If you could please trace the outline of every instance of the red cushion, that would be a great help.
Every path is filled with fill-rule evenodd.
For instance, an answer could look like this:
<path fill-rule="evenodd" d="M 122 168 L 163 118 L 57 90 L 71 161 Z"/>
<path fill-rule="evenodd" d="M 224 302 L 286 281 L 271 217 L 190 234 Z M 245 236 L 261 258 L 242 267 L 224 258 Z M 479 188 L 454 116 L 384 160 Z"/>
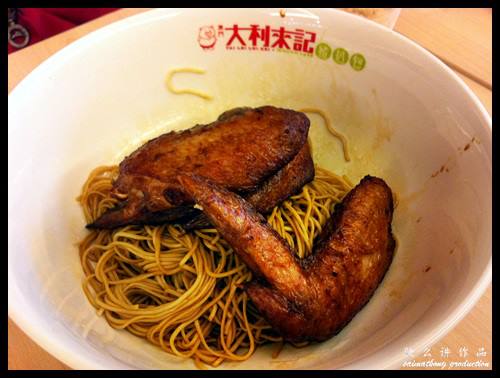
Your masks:
<path fill-rule="evenodd" d="M 28 46 L 64 31 L 118 9 L 120 8 L 20 8 L 17 23 L 25 27 L 28 31 L 30 35 L 30 40 Z M 12 46 L 8 42 L 8 53 L 19 50 Z"/>

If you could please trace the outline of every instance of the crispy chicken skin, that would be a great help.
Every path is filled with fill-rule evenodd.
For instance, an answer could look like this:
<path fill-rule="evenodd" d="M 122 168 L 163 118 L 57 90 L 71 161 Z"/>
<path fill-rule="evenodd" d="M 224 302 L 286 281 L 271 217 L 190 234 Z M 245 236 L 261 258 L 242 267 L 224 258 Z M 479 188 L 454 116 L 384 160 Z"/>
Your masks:
<path fill-rule="evenodd" d="M 276 174 L 264 183 L 255 191 L 244 198 L 253 205 L 259 213 L 266 214 L 271 212 L 274 207 L 278 205 L 292 195 L 297 193 L 304 185 L 313 180 L 314 176 L 314 165 L 310 151 L 309 145 L 307 142 L 293 160 Z"/>
<path fill-rule="evenodd" d="M 259 213 L 264 214 L 271 212 L 274 207 L 278 205 L 289 197 L 299 192 L 304 185 L 313 180 L 315 172 L 314 165 L 310 151 L 309 145 L 307 141 L 299 152 L 287 165 L 266 181 L 255 191 L 245 195 L 242 195 Z M 189 230 L 209 227 L 212 225 L 204 213 L 200 213 L 199 215 L 189 220 L 183 227 Z"/>
<path fill-rule="evenodd" d="M 263 217 L 244 199 L 198 176 L 192 175 L 183 175 L 178 178 L 183 187 L 203 209 L 211 221 L 237 253 L 255 274 L 256 278 L 246 286 L 246 290 L 255 305 L 272 326 L 288 341 L 322 341 L 338 333 L 368 301 L 383 278 L 392 260 L 395 244 L 391 229 L 393 206 L 392 192 L 385 182 L 378 178 L 367 176 L 338 204 L 319 237 L 312 255 L 304 260 L 296 258 L 289 246 L 267 223 Z"/>
<path fill-rule="evenodd" d="M 238 108 L 223 113 L 215 122 L 205 125 L 199 125 L 187 130 L 164 134 L 148 142 L 122 161 L 119 167 L 119 175 L 113 186 L 113 195 L 126 194 L 128 198 L 115 208 L 105 213 L 87 228 L 112 228 L 128 224 L 159 223 L 192 216 L 194 212 L 185 206 L 193 203 L 191 197 L 180 190 L 176 177 L 181 173 L 192 173 L 204 176 L 220 186 L 239 193 L 248 193 L 257 190 L 261 184 L 279 171 L 293 159 L 306 143 L 309 126 L 309 120 L 302 112 L 268 106 L 257 108 Z"/>

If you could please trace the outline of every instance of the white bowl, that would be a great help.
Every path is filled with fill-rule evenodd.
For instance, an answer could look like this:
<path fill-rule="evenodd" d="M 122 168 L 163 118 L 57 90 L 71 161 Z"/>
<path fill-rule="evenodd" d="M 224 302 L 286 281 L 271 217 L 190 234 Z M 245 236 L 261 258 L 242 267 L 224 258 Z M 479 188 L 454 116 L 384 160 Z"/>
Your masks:
<path fill-rule="evenodd" d="M 9 315 L 28 335 L 57 358 L 73 368 L 194 368 L 193 362 L 171 356 L 127 332 L 114 330 L 91 308 L 81 289 L 82 273 L 75 244 L 85 235 L 83 215 L 75 199 L 90 170 L 98 165 L 115 163 L 144 141 L 172 129 L 179 129 L 214 120 L 219 113 L 232 107 L 270 104 L 291 108 L 316 107 L 328 112 L 336 128 L 349 138 L 353 161 L 344 163 L 340 143 L 327 132 L 319 117 L 310 115 L 315 162 L 356 181 L 366 173 L 383 177 L 398 196 L 393 227 L 400 244 L 389 272 L 369 303 L 339 335 L 325 342 L 302 349 L 287 348 L 273 361 L 269 347 L 260 348 L 248 362 L 223 364 L 225 368 L 265 369 L 300 368 L 399 368 L 404 357 L 405 346 L 420 352 L 446 334 L 474 305 L 491 281 L 491 256 L 492 140 L 491 119 L 476 97 L 452 71 L 424 49 L 400 35 L 367 20 L 334 10 L 288 10 L 284 19 L 276 9 L 189 10 L 155 10 L 126 19 L 99 30 L 66 47 L 35 69 L 9 96 L 9 218 L 8 275 Z M 274 29 L 284 25 L 286 31 L 300 29 L 316 34 L 315 48 L 320 42 L 365 56 L 366 66 L 360 71 L 328 59 L 279 51 L 251 51 L 225 48 L 231 36 L 229 29 L 218 35 L 218 25 L 228 28 L 236 24 L 243 28 L 253 24 Z M 206 75 L 178 75 L 173 83 L 178 87 L 194 87 L 214 95 L 212 102 L 188 95 L 173 95 L 166 90 L 164 79 L 170 68 L 192 66 L 206 69 Z M 214 41 L 201 26 L 215 26 L 216 38 L 213 49 L 201 49 Z"/>

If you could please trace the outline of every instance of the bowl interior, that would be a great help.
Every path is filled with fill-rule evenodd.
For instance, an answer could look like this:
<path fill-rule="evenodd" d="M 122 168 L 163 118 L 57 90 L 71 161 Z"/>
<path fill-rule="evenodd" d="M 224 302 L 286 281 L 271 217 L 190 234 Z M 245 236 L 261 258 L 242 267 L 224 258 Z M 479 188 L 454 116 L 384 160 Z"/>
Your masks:
<path fill-rule="evenodd" d="M 213 121 L 221 112 L 233 107 L 271 105 L 297 109 L 315 107 L 328 113 L 334 127 L 349 139 L 352 161 L 345 163 L 340 142 L 328 133 L 320 117 L 310 114 L 314 162 L 356 182 L 367 173 L 384 178 L 396 194 L 397 204 L 393 226 L 399 245 L 388 274 L 369 303 L 340 334 L 326 342 L 299 349 L 287 346 L 276 360 L 271 358 L 271 346 L 259 348 L 250 361 L 224 364 L 225 368 L 379 368 L 395 366 L 404 358 L 404 347 L 421 348 L 447 330 L 478 298 L 491 276 L 491 124 L 483 109 L 451 72 L 415 44 L 369 21 L 332 10 L 289 10 L 283 19 L 277 10 L 155 10 L 121 21 L 81 39 L 45 62 L 17 87 L 9 98 L 9 314 L 39 343 L 72 367 L 141 368 L 195 368 L 191 361 L 176 358 L 126 332 L 113 330 L 97 315 L 81 292 L 82 273 L 75 244 L 85 235 L 83 215 L 75 200 L 89 172 L 96 166 L 116 163 L 146 140 L 166 132 Z M 272 44 L 281 26 L 290 32 L 288 49 L 252 50 L 230 49 L 242 44 L 230 41 L 235 23 L 241 28 L 270 26 Z M 175 95 L 166 90 L 165 81 L 167 71 L 181 66 L 206 69 L 205 74 L 178 74 L 173 83 L 178 88 L 197 88 L 214 96 L 211 102 L 191 95 Z M 365 67 L 360 59 L 345 62 L 345 52 L 364 56 Z M 250 45 L 249 30 L 240 30 L 242 38 Z M 315 47 L 312 55 L 303 52 Z"/>

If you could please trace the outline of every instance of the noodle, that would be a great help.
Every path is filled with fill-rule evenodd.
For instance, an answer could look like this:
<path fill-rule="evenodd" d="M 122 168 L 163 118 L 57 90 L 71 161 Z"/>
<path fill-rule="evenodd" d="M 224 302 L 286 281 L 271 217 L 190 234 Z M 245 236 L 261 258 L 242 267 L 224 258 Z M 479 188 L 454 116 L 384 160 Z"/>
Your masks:
<path fill-rule="evenodd" d="M 267 342 L 283 342 L 282 338 L 273 330 L 248 299 L 242 286 L 252 278 L 251 272 L 213 227 L 186 233 L 179 225 L 166 224 L 158 226 L 126 226 L 111 230 L 92 230 L 79 245 L 79 253 L 84 274 L 83 289 L 89 301 L 114 329 L 124 329 L 157 345 L 167 352 L 181 357 L 192 358 L 197 366 L 201 368 L 208 364 L 215 367 L 226 361 L 244 361 L 253 354 L 257 346 Z M 300 193 L 291 197 L 268 216 L 269 223 L 292 247 L 301 259 L 311 254 L 314 240 L 329 217 L 334 205 L 353 187 L 347 179 L 317 167 L 314 181 L 304 186 Z M 118 202 L 110 194 L 113 179 L 118 175 L 118 167 L 102 166 L 92 171 L 78 199 L 82 206 L 86 221 L 91 222 Z"/>
<path fill-rule="evenodd" d="M 198 96 L 206 100 L 211 100 L 212 96 L 197 90 L 193 89 L 178 89 L 173 86 L 172 81 L 173 76 L 177 73 L 189 73 L 204 74 L 205 72 L 204 70 L 196 68 L 191 68 L 187 67 L 185 68 L 181 68 L 173 69 L 167 74 L 166 83 L 167 87 L 169 91 L 175 94 L 189 94 L 193 95 Z"/>
<path fill-rule="evenodd" d="M 335 130 L 331 124 L 329 119 L 325 113 L 322 110 L 314 108 L 305 108 L 300 110 L 301 112 L 308 113 L 313 113 L 318 115 L 322 117 L 328 130 L 332 135 L 340 140 L 342 144 L 343 148 L 344 157 L 347 162 L 351 161 L 348 148 L 348 142 L 345 136 Z"/>

